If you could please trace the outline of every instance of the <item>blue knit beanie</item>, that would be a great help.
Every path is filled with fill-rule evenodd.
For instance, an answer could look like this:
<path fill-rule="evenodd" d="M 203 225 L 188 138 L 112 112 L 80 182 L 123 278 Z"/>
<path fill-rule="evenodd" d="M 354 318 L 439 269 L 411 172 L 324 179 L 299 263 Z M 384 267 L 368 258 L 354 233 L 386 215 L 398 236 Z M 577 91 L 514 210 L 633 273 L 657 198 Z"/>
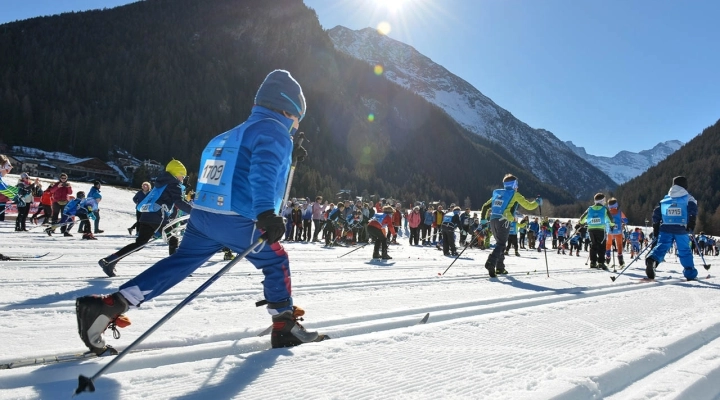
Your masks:
<path fill-rule="evenodd" d="M 257 92 L 254 103 L 258 105 L 279 111 L 284 111 L 296 116 L 301 120 L 304 116 L 306 111 L 306 104 L 302 89 L 297 81 L 292 77 L 288 71 L 278 69 L 271 72 L 264 80 Z"/>

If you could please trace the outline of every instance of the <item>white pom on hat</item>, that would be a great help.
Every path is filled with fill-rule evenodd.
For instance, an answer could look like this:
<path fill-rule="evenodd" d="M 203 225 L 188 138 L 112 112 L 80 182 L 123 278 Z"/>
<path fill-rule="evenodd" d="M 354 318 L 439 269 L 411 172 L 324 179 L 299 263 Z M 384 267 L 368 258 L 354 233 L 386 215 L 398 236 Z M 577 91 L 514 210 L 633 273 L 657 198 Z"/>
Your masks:
<path fill-rule="evenodd" d="M 304 117 L 306 110 L 306 104 L 302 89 L 298 82 L 294 79 L 288 71 L 279 69 L 271 72 L 265 79 L 258 90 L 254 102 L 257 105 L 269 108 L 274 110 L 287 112 L 301 119 Z"/>

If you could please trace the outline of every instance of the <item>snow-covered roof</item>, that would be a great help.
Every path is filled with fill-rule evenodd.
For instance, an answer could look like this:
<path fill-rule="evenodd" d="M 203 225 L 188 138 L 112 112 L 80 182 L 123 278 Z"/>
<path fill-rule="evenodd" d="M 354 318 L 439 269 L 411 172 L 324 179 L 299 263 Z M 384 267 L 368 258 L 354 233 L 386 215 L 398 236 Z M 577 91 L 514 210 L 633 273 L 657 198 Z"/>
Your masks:
<path fill-rule="evenodd" d="M 70 165 L 80 164 L 80 163 L 88 161 L 95 159 L 94 157 L 92 157 L 88 158 L 76 159 L 75 161 L 69 162 L 67 163 Z"/>
<path fill-rule="evenodd" d="M 43 156 L 48 159 L 63 161 L 68 163 L 75 162 L 80 159 L 79 158 L 66 153 L 60 152 L 50 152 L 41 150 L 34 148 L 22 146 L 14 146 L 13 149 L 16 152 L 23 153 L 28 156 Z"/>
<path fill-rule="evenodd" d="M 113 162 L 108 162 L 107 165 L 114 169 L 122 179 L 126 182 L 130 182 L 131 180 L 120 167 Z"/>

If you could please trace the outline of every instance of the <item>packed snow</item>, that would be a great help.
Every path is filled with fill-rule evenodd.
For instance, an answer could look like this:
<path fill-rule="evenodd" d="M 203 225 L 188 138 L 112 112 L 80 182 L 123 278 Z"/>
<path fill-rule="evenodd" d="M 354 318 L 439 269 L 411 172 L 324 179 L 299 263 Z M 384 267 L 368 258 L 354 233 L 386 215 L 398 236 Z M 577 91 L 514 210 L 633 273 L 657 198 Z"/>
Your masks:
<path fill-rule="evenodd" d="M 327 248 L 319 243 L 285 243 L 291 262 L 295 303 L 306 310 L 304 327 L 328 334 L 333 339 L 286 349 L 269 349 L 269 336 L 256 336 L 271 324 L 268 313 L 254 304 L 262 298 L 262 273 L 243 260 L 138 347 L 144 351 L 130 353 L 95 382 L 96 392 L 79 394 L 80 399 L 248 399 L 271 398 L 325 399 L 599 399 L 720 399 L 720 285 L 715 277 L 686 283 L 682 277 L 682 268 L 672 254 L 658 269 L 659 282 L 639 283 L 645 272 L 641 259 L 614 282 L 610 278 L 618 273 L 591 270 L 586 264 L 587 252 L 574 256 L 523 250 L 505 259 L 509 275 L 490 280 L 483 266 L 489 250 L 466 249 L 444 275 L 440 275 L 455 260 L 432 247 L 410 247 L 405 232 L 390 249 L 391 261 L 371 261 L 372 247 Z M 119 285 L 167 255 L 167 246 L 154 243 L 118 263 L 116 278 L 106 278 L 96 261 L 135 239 L 126 232 L 135 219 L 132 197 L 135 190 L 102 187 L 101 233 L 96 241 L 83 241 L 73 228 L 74 237 L 48 236 L 33 225 L 31 232 L 13 232 L 13 222 L 0 222 L 0 253 L 12 256 L 50 254 L 40 260 L 0 262 L 0 389 L 0 399 L 68 399 L 78 385 L 78 375 L 93 376 L 111 357 L 46 364 L 41 359 L 86 351 L 77 333 L 73 299 L 86 294 L 111 294 Z M 224 265 L 220 252 L 202 268 L 163 295 L 127 313 L 133 323 L 116 341 L 108 330 L 107 341 L 121 351 Z M 698 255 L 694 258 L 702 277 L 707 274 Z M 89 183 L 73 183 L 75 190 L 89 190 Z M 417 324 L 429 312 L 427 324 Z"/>

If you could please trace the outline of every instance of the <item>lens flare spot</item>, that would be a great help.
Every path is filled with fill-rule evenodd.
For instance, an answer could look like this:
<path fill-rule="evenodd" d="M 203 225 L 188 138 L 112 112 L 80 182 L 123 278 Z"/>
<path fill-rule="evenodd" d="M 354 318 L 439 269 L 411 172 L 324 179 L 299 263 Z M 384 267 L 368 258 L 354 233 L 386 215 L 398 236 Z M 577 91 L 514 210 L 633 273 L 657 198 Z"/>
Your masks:
<path fill-rule="evenodd" d="M 383 35 L 388 35 L 391 31 L 391 25 L 387 21 L 383 21 L 378 24 L 377 29 L 378 33 L 382 34 Z"/>
<path fill-rule="evenodd" d="M 374 113 L 373 115 L 372 113 L 368 115 L 368 120 L 369 122 L 373 122 L 375 118 Z"/>
<path fill-rule="evenodd" d="M 374 73 L 379 76 L 383 74 L 384 70 L 383 66 L 379 65 L 375 65 L 374 68 Z"/>
<path fill-rule="evenodd" d="M 372 150 L 370 147 L 371 146 L 364 146 L 362 149 L 362 155 L 365 156 L 369 156 L 371 154 Z"/>

